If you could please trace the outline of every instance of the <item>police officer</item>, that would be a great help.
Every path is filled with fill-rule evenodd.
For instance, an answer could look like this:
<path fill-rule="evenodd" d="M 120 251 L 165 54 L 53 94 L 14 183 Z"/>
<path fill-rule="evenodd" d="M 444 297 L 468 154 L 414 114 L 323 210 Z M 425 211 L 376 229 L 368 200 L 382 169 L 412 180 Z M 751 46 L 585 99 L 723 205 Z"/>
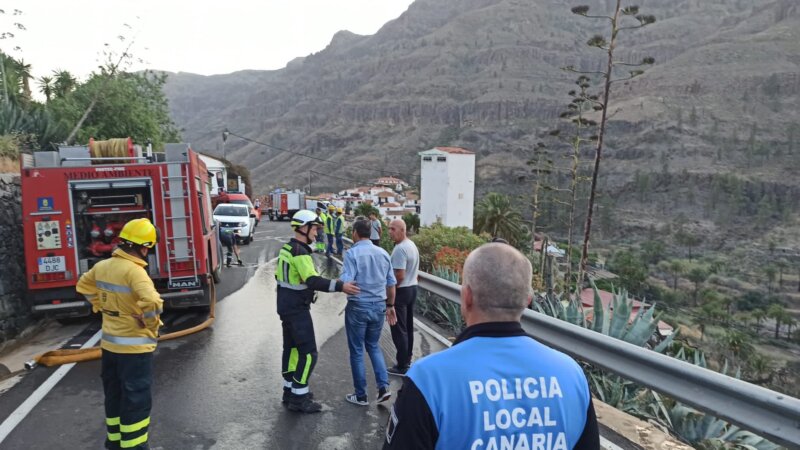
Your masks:
<path fill-rule="evenodd" d="M 579 365 L 569 357 L 538 342 L 524 332 L 520 323 L 522 312 L 530 302 L 531 264 L 525 256 L 508 244 L 490 243 L 480 247 L 469 255 L 464 265 L 461 292 L 461 312 L 468 327 L 460 334 L 451 348 L 419 360 L 410 368 L 387 424 L 384 449 L 471 449 L 504 448 L 509 441 L 514 448 L 587 449 L 596 450 L 600 448 L 597 422 L 587 381 Z"/>
<path fill-rule="evenodd" d="M 106 449 L 147 449 L 150 418 L 153 353 L 156 347 L 163 302 L 145 268 L 148 251 L 158 243 L 158 233 L 156 227 L 146 218 L 130 220 L 119 233 L 120 244 L 110 258 L 99 262 L 79 279 L 77 290 L 91 302 L 94 312 L 102 312 L 102 378 L 104 390 L 107 433 L 105 444 Z"/>
<path fill-rule="evenodd" d="M 321 405 L 313 401 L 309 389 L 309 379 L 317 360 L 317 352 L 312 319 L 310 313 L 310 305 L 316 300 L 314 291 L 333 292 L 343 292 L 353 295 L 360 292 L 356 284 L 352 282 L 344 283 L 338 280 L 331 280 L 319 276 L 312 258 L 312 251 L 310 245 L 315 239 L 318 229 L 322 224 L 317 214 L 308 210 L 301 210 L 294 215 L 291 222 L 295 235 L 280 251 L 275 274 L 277 285 L 277 311 L 282 321 L 283 339 L 282 374 L 284 379 L 283 401 L 290 410 L 306 413 L 313 413 L 321 411 Z"/>

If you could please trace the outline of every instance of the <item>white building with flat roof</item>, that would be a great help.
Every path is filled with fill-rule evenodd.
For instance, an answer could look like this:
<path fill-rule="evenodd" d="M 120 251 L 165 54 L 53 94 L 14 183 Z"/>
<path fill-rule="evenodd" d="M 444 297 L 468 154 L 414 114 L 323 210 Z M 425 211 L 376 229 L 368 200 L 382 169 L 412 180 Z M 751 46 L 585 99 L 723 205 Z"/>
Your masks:
<path fill-rule="evenodd" d="M 458 147 L 437 147 L 419 153 L 421 160 L 421 187 L 420 191 L 421 203 L 420 221 L 422 226 L 428 226 L 434 223 L 439 222 L 448 227 L 466 227 L 472 230 L 473 224 L 475 177 L 475 156 L 474 152 Z"/>

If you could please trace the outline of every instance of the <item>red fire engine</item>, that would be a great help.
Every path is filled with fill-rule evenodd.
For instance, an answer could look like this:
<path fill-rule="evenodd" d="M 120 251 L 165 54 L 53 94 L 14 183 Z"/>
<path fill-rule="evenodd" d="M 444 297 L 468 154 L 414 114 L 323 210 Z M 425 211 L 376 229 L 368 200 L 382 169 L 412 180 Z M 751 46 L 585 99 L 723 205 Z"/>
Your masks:
<path fill-rule="evenodd" d="M 211 212 L 209 176 L 205 165 L 187 144 L 166 144 L 165 152 L 144 156 L 127 139 L 123 151 L 118 151 L 111 156 L 98 156 L 91 141 L 89 146 L 63 147 L 58 151 L 38 152 L 21 160 L 22 200 L 28 297 L 33 311 L 59 317 L 85 316 L 91 313 L 90 304 L 74 290 L 78 278 L 97 262 L 110 256 L 116 245 L 121 227 L 130 219 L 148 217 L 160 231 L 160 241 L 149 255 L 147 268 L 168 308 L 210 305 L 209 274 L 218 282 L 221 264 L 219 240 Z"/>

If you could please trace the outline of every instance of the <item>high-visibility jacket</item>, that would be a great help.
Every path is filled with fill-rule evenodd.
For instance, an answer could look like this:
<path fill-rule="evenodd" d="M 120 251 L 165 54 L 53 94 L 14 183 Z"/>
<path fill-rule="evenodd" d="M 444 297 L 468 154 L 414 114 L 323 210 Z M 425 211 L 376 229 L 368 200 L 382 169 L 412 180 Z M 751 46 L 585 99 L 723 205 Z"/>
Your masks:
<path fill-rule="evenodd" d="M 328 215 L 324 211 L 319 214 L 319 217 L 324 227 L 323 229 L 325 233 L 327 233 L 327 229 Z"/>
<path fill-rule="evenodd" d="M 155 351 L 158 335 L 158 330 L 161 325 L 160 316 L 163 306 L 163 302 L 145 268 L 146 262 L 120 249 L 116 249 L 110 258 L 99 262 L 88 272 L 82 275 L 76 287 L 77 291 L 86 296 L 93 306 L 93 312 L 101 312 L 103 316 L 101 348 L 116 353 L 146 353 Z M 141 315 L 145 324 L 143 329 L 132 315 Z"/>
<path fill-rule="evenodd" d="M 345 226 L 345 220 L 343 215 L 340 215 L 335 218 L 334 233 L 336 236 L 340 236 L 343 234 Z"/>
<path fill-rule="evenodd" d="M 325 233 L 329 235 L 335 235 L 334 230 L 335 218 L 333 214 L 328 214 L 325 221 L 324 220 L 325 228 Z"/>
<path fill-rule="evenodd" d="M 277 311 L 279 315 L 289 315 L 296 312 L 310 309 L 310 305 L 314 300 L 314 291 L 333 292 L 341 292 L 344 284 L 340 281 L 327 279 L 319 275 L 313 261 L 311 247 L 293 238 L 280 250 L 275 275 L 277 286 Z"/>

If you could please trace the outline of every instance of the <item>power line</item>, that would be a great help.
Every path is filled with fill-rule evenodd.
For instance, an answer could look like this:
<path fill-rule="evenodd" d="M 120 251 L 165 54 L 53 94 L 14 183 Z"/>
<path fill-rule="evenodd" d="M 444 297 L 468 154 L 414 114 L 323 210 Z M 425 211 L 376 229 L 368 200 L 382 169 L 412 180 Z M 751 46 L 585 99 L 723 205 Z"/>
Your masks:
<path fill-rule="evenodd" d="M 359 180 L 348 178 L 332 175 L 326 173 L 318 172 L 313 170 L 309 170 L 309 172 L 316 175 L 320 175 L 344 181 L 352 182 L 364 185 L 367 185 L 371 183 L 367 182 L 366 182 L 362 180 Z"/>
<path fill-rule="evenodd" d="M 387 174 L 391 174 L 400 175 L 412 179 L 414 178 L 413 174 L 409 174 L 401 172 L 360 166 L 351 165 L 338 161 L 331 160 L 315 156 L 286 149 L 245 137 L 229 130 L 227 130 L 230 135 L 235 136 L 243 140 L 272 149 L 291 154 L 304 157 L 322 162 L 337 164 L 341 166 L 346 164 L 346 167 L 351 168 L 372 171 Z"/>

